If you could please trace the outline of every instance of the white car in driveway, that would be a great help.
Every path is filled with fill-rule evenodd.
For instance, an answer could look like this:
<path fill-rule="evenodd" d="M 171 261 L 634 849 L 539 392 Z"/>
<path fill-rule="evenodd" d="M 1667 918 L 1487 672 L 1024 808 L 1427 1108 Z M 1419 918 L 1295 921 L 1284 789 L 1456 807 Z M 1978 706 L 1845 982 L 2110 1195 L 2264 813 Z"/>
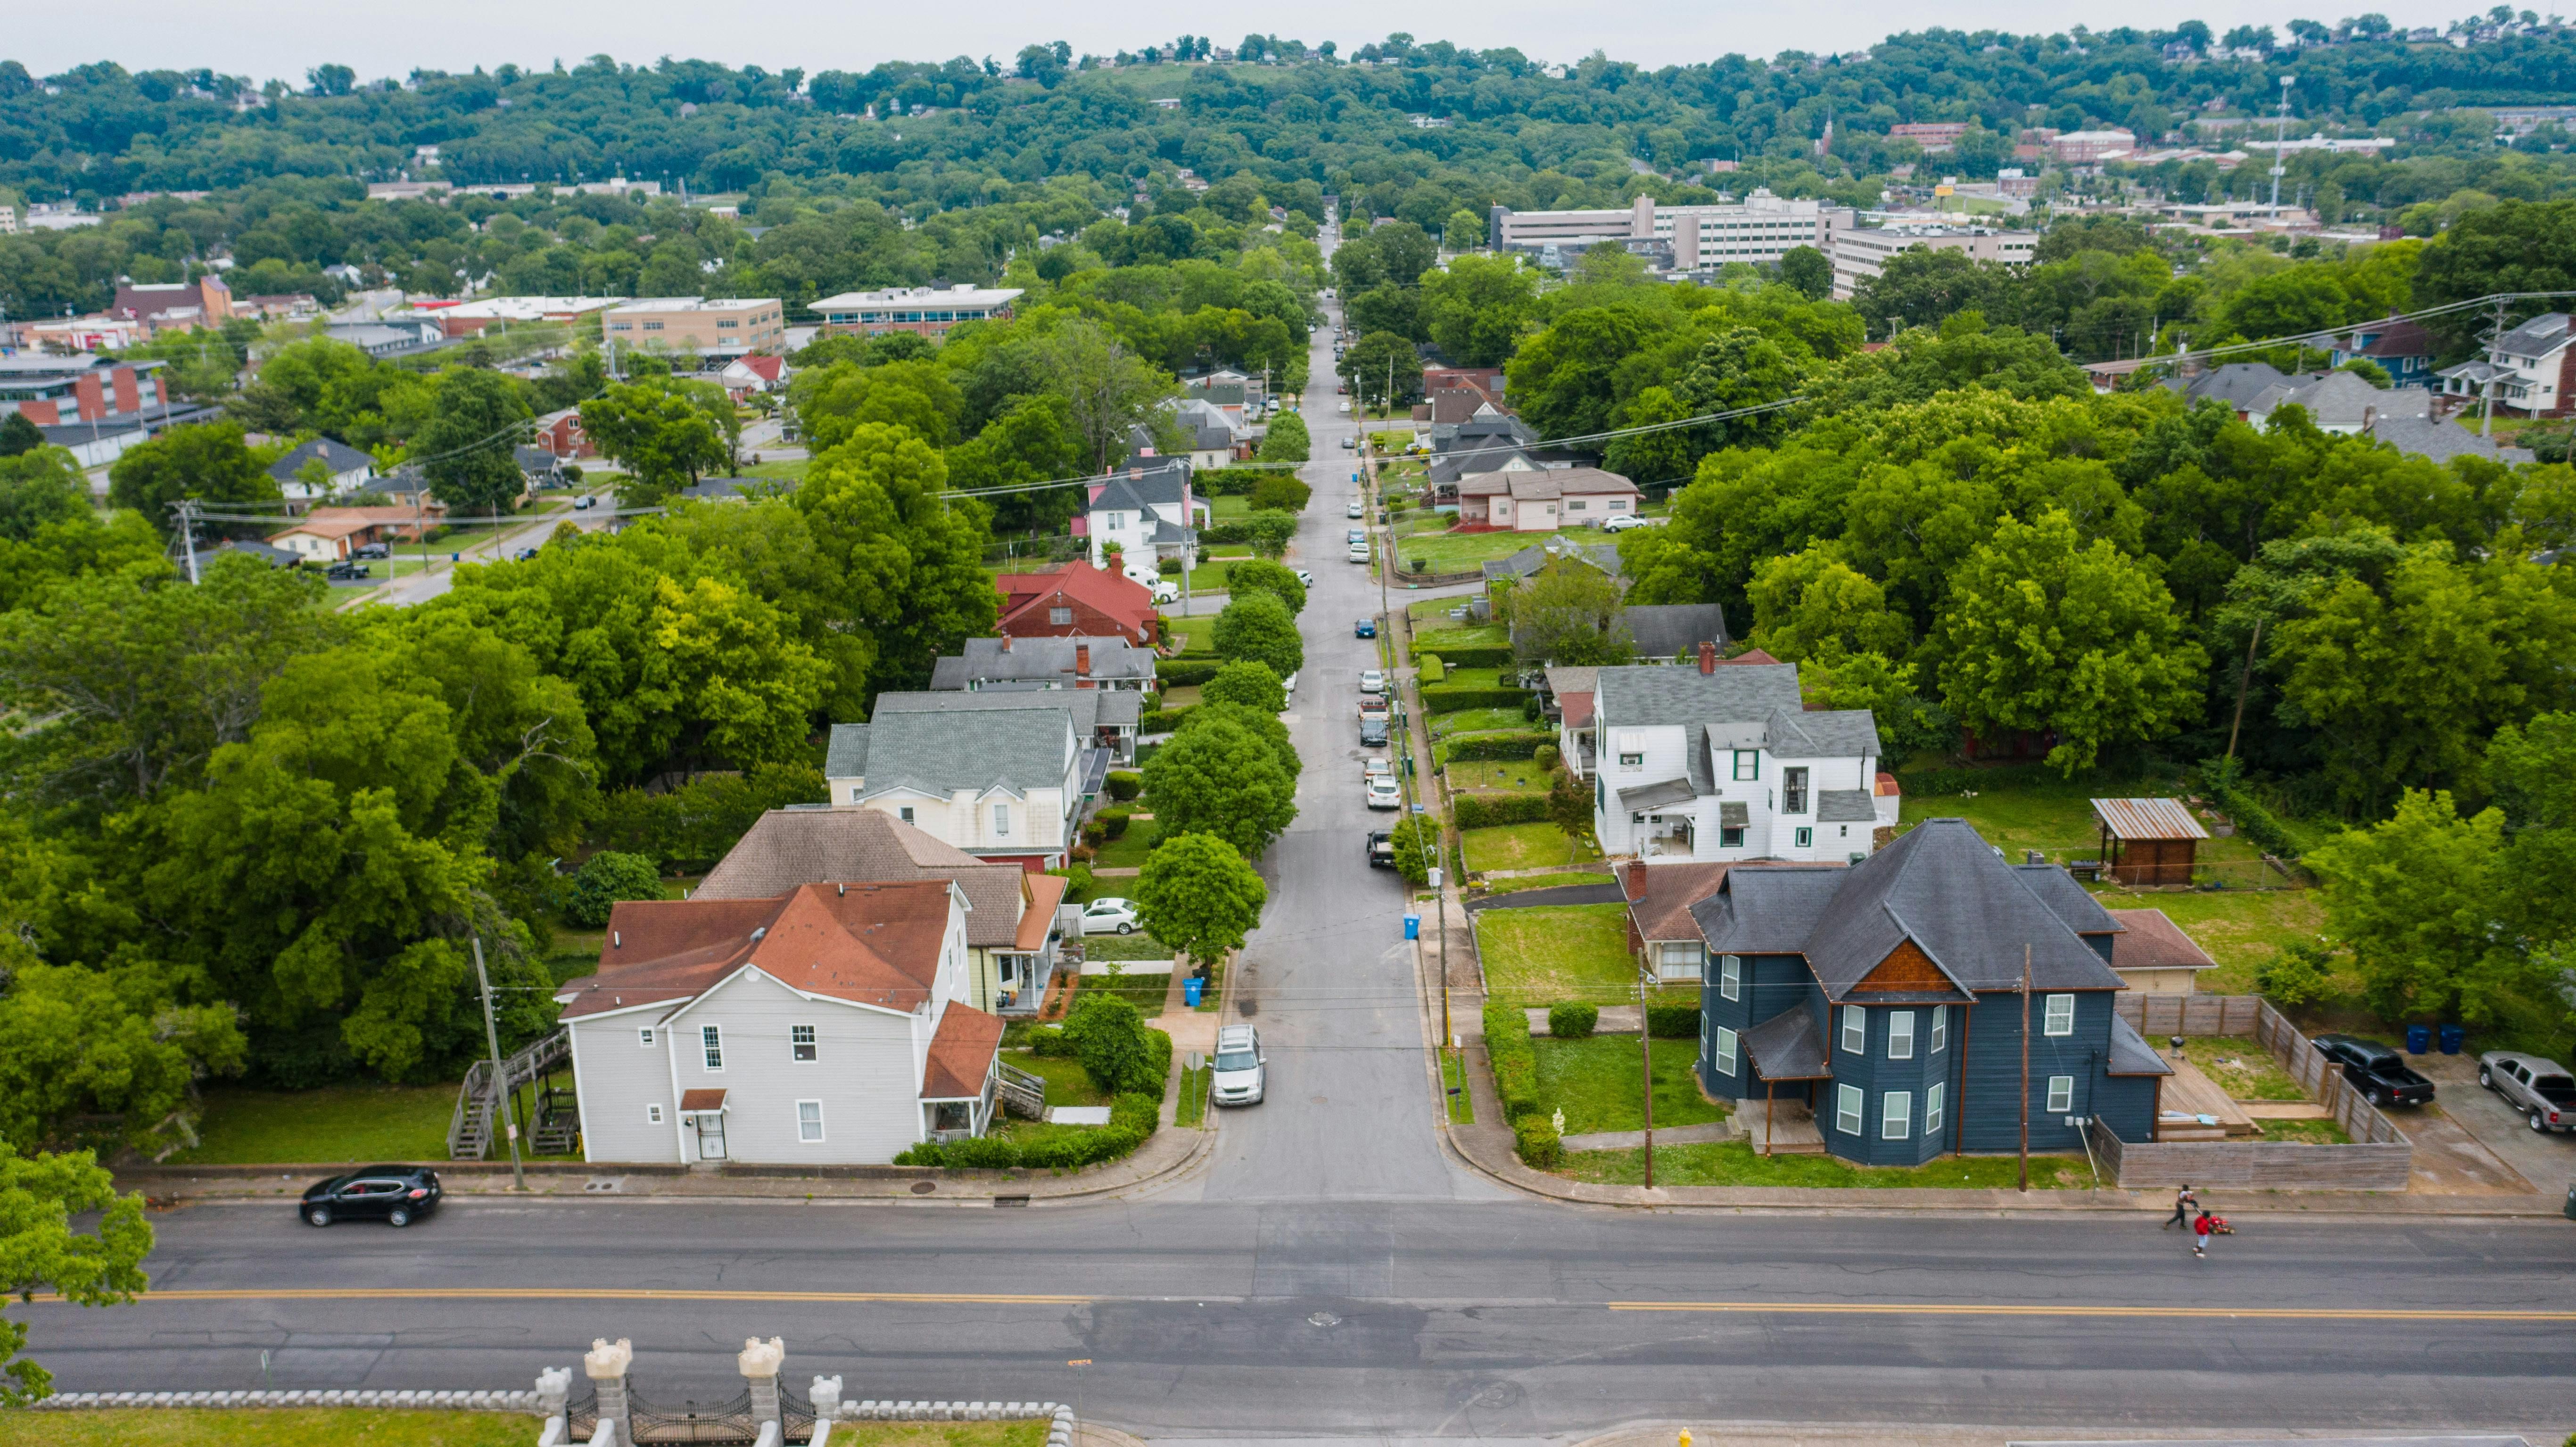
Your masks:
<path fill-rule="evenodd" d="M 1133 933 L 1139 926 L 1139 914 L 1134 901 L 1116 897 L 1104 897 L 1093 901 L 1083 909 L 1081 933 L 1086 936 L 1111 933 L 1122 935 Z"/>
<path fill-rule="evenodd" d="M 1367 780 L 1366 786 L 1366 804 L 1371 809 L 1400 809 L 1402 804 L 1401 789 L 1397 780 L 1391 776 L 1381 776 Z"/>
<path fill-rule="evenodd" d="M 1601 525 L 1602 531 L 1612 533 L 1618 533 L 1650 525 L 1647 520 L 1633 515 L 1626 515 L 1609 519 Z"/>

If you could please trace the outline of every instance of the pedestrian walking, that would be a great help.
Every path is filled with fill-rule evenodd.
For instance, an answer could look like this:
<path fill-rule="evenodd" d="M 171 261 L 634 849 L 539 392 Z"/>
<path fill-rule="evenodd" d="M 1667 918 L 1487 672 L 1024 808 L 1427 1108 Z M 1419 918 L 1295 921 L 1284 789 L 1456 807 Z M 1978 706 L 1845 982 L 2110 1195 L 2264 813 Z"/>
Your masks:
<path fill-rule="evenodd" d="M 2216 1219 L 2205 1207 L 2192 1222 L 2194 1237 L 2194 1256 L 2205 1258 L 2207 1245 L 2216 1227 Z"/>
<path fill-rule="evenodd" d="M 2196 1193 L 2190 1183 L 2184 1183 L 2178 1190 L 2175 1200 L 2174 1214 L 2165 1224 L 2167 1228 L 2180 1226 L 2188 1229 L 2191 1223 L 2191 1210 L 2198 1205 Z"/>

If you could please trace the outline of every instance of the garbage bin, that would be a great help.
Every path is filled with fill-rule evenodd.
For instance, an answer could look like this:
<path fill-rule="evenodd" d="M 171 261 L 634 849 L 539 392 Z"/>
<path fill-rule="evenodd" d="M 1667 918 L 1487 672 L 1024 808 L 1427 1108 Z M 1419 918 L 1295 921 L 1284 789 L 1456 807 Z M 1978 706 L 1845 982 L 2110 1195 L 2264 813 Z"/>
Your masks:
<path fill-rule="evenodd" d="M 2576 1220 L 2576 1182 L 2571 1182 L 2563 1209 L 2563 1213 L 2571 1220 Z"/>
<path fill-rule="evenodd" d="M 1403 917 L 1405 939 L 1411 941 L 1419 939 L 1420 917 L 1417 913 L 1408 911 Z"/>
<path fill-rule="evenodd" d="M 1184 1003 L 1190 1008 L 1195 1009 L 1199 1006 L 1203 993 L 1204 979 L 1195 976 L 1184 979 Z"/>
<path fill-rule="evenodd" d="M 2464 1027 L 2457 1024 L 2442 1024 L 2438 1030 L 2438 1044 L 2440 1052 L 2446 1055 L 2456 1055 L 2460 1053 L 2464 1039 Z"/>
<path fill-rule="evenodd" d="M 2431 1044 L 2431 1027 L 2419 1024 L 2407 1026 L 2405 1032 L 2405 1049 L 2410 1054 L 2420 1055 L 2427 1052 Z"/>

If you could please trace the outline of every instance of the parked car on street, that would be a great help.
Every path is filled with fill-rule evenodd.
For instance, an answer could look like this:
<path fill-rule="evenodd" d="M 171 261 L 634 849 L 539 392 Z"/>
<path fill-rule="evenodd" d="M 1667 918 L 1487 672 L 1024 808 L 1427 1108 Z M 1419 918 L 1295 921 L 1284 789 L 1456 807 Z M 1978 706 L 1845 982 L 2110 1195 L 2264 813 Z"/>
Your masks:
<path fill-rule="evenodd" d="M 1359 689 L 1364 694 L 1376 695 L 1384 693 L 1386 684 L 1385 674 L 1380 670 L 1368 669 L 1361 672 L 1359 678 Z"/>
<path fill-rule="evenodd" d="M 514 561 L 528 561 L 537 557 L 539 552 L 538 546 L 526 546 L 515 551 L 512 556 Z"/>
<path fill-rule="evenodd" d="M 1346 505 L 1346 518 L 1361 519 L 1365 514 L 1364 502 L 1355 498 Z"/>
<path fill-rule="evenodd" d="M 1366 542 L 1369 534 L 1365 528 L 1353 528 L 1346 531 L 1346 542 L 1350 544 L 1358 544 Z"/>
<path fill-rule="evenodd" d="M 1625 515 L 1609 519 L 1601 525 L 1603 532 L 1618 533 L 1649 525 L 1645 519 L 1632 515 Z"/>
<path fill-rule="evenodd" d="M 1150 599 L 1156 606 L 1179 601 L 1181 594 L 1180 586 L 1176 582 L 1165 579 L 1159 579 L 1148 586 Z"/>
<path fill-rule="evenodd" d="M 1356 450 L 1356 443 L 1353 437 L 1346 436 L 1341 439 L 1340 445 L 1343 450 Z"/>
<path fill-rule="evenodd" d="M 1391 831 L 1372 831 L 1366 835 L 1368 861 L 1372 868 L 1393 868 L 1395 864 L 1394 850 Z"/>
<path fill-rule="evenodd" d="M 1348 557 L 1349 562 L 1365 565 L 1371 562 L 1370 546 L 1365 540 L 1349 544 Z"/>
<path fill-rule="evenodd" d="M 1249 1024 L 1222 1027 L 1218 1034 L 1211 1078 L 1211 1098 L 1217 1105 L 1246 1105 L 1260 1103 L 1264 1096 L 1266 1058 L 1261 1052 L 1257 1031 Z"/>
<path fill-rule="evenodd" d="M 340 1220 L 377 1219 L 402 1228 L 435 1211 L 444 1193 L 435 1170 L 409 1165 L 375 1165 L 317 1182 L 303 1193 L 298 1209 L 299 1216 L 313 1227 L 326 1227 Z"/>
<path fill-rule="evenodd" d="M 583 495 L 573 500 L 572 504 L 573 510 L 588 510 L 594 508 L 598 500 L 594 495 Z"/>
<path fill-rule="evenodd" d="M 1359 701 L 1358 712 L 1362 718 L 1377 717 L 1383 719 L 1389 715 L 1389 701 L 1383 694 L 1373 695 L 1363 694 Z"/>
<path fill-rule="evenodd" d="M 1302 587 L 1311 588 L 1313 584 L 1313 575 L 1309 570 L 1297 569 L 1293 571 Z"/>
<path fill-rule="evenodd" d="M 1363 747 L 1386 747 L 1389 737 L 1389 728 L 1386 716 L 1381 713 L 1374 715 L 1363 715 L 1359 724 L 1359 741 Z"/>
<path fill-rule="evenodd" d="M 2432 1101 L 2436 1092 L 2432 1082 L 2406 1065 L 2398 1051 L 2383 1043 L 2340 1034 L 2314 1036 L 2313 1045 L 2328 1061 L 2340 1067 L 2346 1079 L 2375 1106 L 2385 1107 L 2392 1104 L 2420 1105 Z"/>
<path fill-rule="evenodd" d="M 1363 783 L 1381 777 L 1394 778 L 1394 769 L 1392 763 L 1385 756 L 1371 756 L 1363 759 Z"/>
<path fill-rule="evenodd" d="M 1402 807 L 1402 797 L 1401 788 L 1397 780 L 1391 776 L 1382 776 L 1366 781 L 1366 805 L 1371 809 L 1398 809 Z"/>
<path fill-rule="evenodd" d="M 2563 1066 L 2542 1057 L 2508 1051 L 2491 1051 L 2480 1056 L 2479 1084 L 2496 1093 L 2523 1116 L 2534 1132 L 2576 1131 L 2576 1078 Z"/>
<path fill-rule="evenodd" d="M 333 580 L 352 580 L 365 579 L 371 577 L 371 569 L 367 564 L 346 560 L 332 562 L 326 569 L 326 578 Z"/>
<path fill-rule="evenodd" d="M 1377 635 L 1377 627 L 1375 618 L 1363 618 L 1356 621 L 1355 626 L 1355 637 L 1365 639 L 1374 639 Z"/>
<path fill-rule="evenodd" d="M 1344 401 L 1338 404 L 1338 410 L 1340 414 L 1346 415 L 1350 413 L 1351 407 L 1349 401 Z"/>
<path fill-rule="evenodd" d="M 1140 923 L 1137 907 L 1132 900 L 1116 897 L 1104 897 L 1095 900 L 1085 907 L 1082 918 L 1082 932 L 1085 936 L 1109 933 L 1126 935 L 1134 932 Z"/>

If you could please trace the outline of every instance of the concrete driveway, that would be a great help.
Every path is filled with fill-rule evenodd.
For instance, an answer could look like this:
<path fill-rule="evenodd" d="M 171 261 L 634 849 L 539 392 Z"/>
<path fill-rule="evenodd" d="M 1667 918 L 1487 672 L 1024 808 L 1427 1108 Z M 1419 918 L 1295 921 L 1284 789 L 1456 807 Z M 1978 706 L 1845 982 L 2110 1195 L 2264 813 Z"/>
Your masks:
<path fill-rule="evenodd" d="M 2537 1133 L 2499 1096 L 2477 1085 L 2477 1055 L 2466 1051 L 2456 1055 L 2408 1056 L 2409 1064 L 2436 1083 L 2438 1118 L 2419 1112 L 2392 1112 L 2392 1119 L 2416 1141 L 2420 1152 L 2431 1142 L 2437 1149 L 2455 1136 L 2467 1137 L 2521 1176 L 2531 1190 L 2547 1194 L 2562 1194 L 2576 1177 L 2576 1135 Z"/>

